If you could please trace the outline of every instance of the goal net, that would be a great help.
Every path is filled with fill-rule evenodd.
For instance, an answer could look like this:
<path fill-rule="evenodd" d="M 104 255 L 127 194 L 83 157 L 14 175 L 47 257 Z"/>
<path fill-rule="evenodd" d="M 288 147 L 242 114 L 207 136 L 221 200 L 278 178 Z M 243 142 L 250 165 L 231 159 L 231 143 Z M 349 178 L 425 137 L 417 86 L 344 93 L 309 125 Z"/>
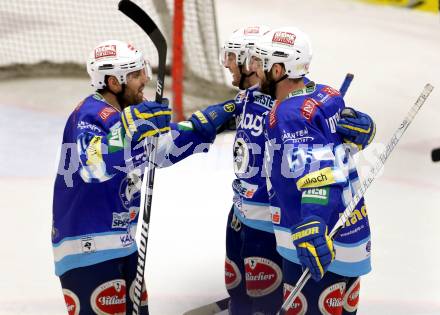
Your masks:
<path fill-rule="evenodd" d="M 0 45 L 1 49 L 0 66 L 0 79 L 36 76 L 86 76 L 85 63 L 89 53 L 97 43 L 109 39 L 118 39 L 131 43 L 144 52 L 154 68 L 157 64 L 157 52 L 145 33 L 132 21 L 117 9 L 119 0 L 94 1 L 86 0 L 14 0 L 16 1 L 0 1 Z M 172 36 L 183 36 L 184 91 L 186 96 L 196 95 L 200 99 L 199 103 L 209 104 L 209 101 L 222 100 L 232 95 L 231 89 L 226 86 L 223 69 L 218 63 L 218 38 L 216 26 L 216 16 L 213 0 L 183 0 L 183 34 L 173 34 L 174 0 L 132 0 L 147 12 L 161 29 L 168 41 L 167 69 L 170 74 L 173 64 Z M 185 112 L 190 111 L 201 104 L 190 103 L 184 106 Z M 170 86 L 169 79 L 165 86 Z"/>

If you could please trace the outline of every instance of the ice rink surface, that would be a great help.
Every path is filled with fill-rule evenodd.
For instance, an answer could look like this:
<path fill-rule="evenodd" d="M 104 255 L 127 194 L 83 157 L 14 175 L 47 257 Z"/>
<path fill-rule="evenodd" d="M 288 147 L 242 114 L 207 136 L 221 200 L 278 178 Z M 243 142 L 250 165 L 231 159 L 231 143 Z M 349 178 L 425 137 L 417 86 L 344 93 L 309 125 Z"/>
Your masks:
<path fill-rule="evenodd" d="M 355 78 L 346 97 L 346 103 L 370 114 L 375 119 L 378 129 L 375 143 L 359 159 L 362 174 L 366 173 L 374 155 L 392 135 L 426 83 L 431 82 L 436 88 L 404 136 L 385 167 L 385 171 L 368 191 L 366 198 L 372 230 L 372 251 L 373 271 L 362 279 L 359 315 L 387 314 L 440 315 L 440 181 L 440 165 L 430 162 L 430 150 L 440 146 L 440 25 L 438 15 L 385 7 L 376 7 L 341 0 L 271 1 L 254 0 L 243 1 L 217 0 L 217 18 L 221 39 L 240 26 L 265 23 L 273 27 L 291 25 L 298 26 L 310 35 L 314 49 L 310 77 L 317 82 L 326 83 L 338 88 L 346 72 L 354 72 Z M 0 196 L 2 248 L 0 258 L 0 315 L 57 315 L 66 313 L 58 280 L 54 275 L 53 260 L 50 240 L 52 192 L 57 152 L 66 118 L 75 105 L 91 91 L 85 79 L 43 79 L 0 82 L 0 149 Z M 210 153 L 196 155 L 171 168 L 158 170 L 156 174 L 147 263 L 147 282 L 151 315 L 173 315 L 226 296 L 223 284 L 224 245 L 226 218 L 231 205 L 232 155 L 232 133 L 219 136 Z"/>

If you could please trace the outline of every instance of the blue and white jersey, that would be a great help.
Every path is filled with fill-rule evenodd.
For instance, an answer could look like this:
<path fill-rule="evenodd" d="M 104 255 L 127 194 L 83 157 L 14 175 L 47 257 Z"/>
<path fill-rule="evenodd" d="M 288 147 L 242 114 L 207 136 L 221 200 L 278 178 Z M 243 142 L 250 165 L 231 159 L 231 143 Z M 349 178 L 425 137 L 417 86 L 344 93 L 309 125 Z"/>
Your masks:
<path fill-rule="evenodd" d="M 53 221 L 52 238 L 56 275 L 61 275 L 71 269 L 95 264 L 111 259 L 126 256 L 136 251 L 135 235 L 140 203 L 140 189 L 147 158 L 142 144 L 133 144 L 133 148 L 125 140 L 120 120 L 120 112 L 106 103 L 102 96 L 97 93 L 86 98 L 72 113 L 69 117 L 64 130 L 58 173 L 55 182 L 53 201 Z M 171 124 L 172 131 L 160 136 L 157 154 L 157 161 L 160 167 L 168 166 L 196 152 L 201 152 L 209 146 L 202 139 L 190 126 L 183 124 Z"/>
<path fill-rule="evenodd" d="M 327 223 L 330 232 L 360 185 L 356 168 L 350 152 L 353 148 L 343 143 L 336 131 L 336 125 L 345 104 L 338 91 L 328 86 L 309 84 L 307 88 L 290 94 L 285 100 L 275 105 L 265 119 L 266 135 L 265 167 L 268 177 L 268 185 L 273 223 L 277 241 L 277 249 L 283 257 L 295 263 L 300 264 L 291 237 L 291 227 L 297 224 L 310 215 L 317 215 Z M 336 257 L 328 269 L 332 272 L 346 276 L 359 276 L 367 273 L 371 270 L 370 259 L 370 231 L 366 207 L 362 198 L 344 227 L 335 238 L 334 243 Z"/>
<path fill-rule="evenodd" d="M 266 179 L 263 174 L 264 172 L 264 146 L 265 140 L 263 131 L 264 127 L 263 123 L 265 115 L 270 111 L 274 103 L 271 97 L 258 91 L 258 85 L 249 89 L 239 92 L 235 100 L 237 107 L 237 129 L 233 148 L 234 164 L 234 170 L 237 178 L 233 181 L 232 185 L 234 193 L 233 201 L 234 205 L 234 213 L 242 223 L 253 228 L 273 233 L 273 229 L 266 186 Z"/>

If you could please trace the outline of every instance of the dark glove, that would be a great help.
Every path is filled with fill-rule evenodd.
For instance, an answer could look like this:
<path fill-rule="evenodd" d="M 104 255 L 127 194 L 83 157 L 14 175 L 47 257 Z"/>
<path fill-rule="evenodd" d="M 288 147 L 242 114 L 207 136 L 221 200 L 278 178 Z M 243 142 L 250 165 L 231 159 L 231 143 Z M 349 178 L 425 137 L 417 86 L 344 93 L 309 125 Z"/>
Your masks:
<path fill-rule="evenodd" d="M 163 104 L 155 102 L 145 101 L 140 104 L 126 107 L 121 114 L 121 120 L 127 137 L 132 139 L 137 142 L 140 141 L 146 137 L 157 136 L 160 134 L 168 132 L 170 129 L 169 125 L 171 117 L 171 111 L 168 107 L 168 101 Z"/>
<path fill-rule="evenodd" d="M 298 257 L 302 266 L 309 269 L 311 273 L 311 277 L 316 281 L 321 280 L 328 268 L 330 264 L 335 258 L 335 253 L 333 245 L 333 242 L 328 235 L 327 225 L 324 222 L 322 218 L 313 215 L 306 218 L 301 222 L 291 228 L 292 234 L 292 241 L 296 248 Z"/>

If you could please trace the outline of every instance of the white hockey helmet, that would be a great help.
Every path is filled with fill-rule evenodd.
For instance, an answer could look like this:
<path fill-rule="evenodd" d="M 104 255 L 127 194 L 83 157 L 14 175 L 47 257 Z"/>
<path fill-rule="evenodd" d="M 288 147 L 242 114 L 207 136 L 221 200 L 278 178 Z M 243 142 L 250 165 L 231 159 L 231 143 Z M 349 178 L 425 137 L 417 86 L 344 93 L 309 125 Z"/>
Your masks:
<path fill-rule="evenodd" d="M 93 50 L 89 56 L 87 63 L 87 71 L 91 79 L 91 85 L 97 89 L 101 89 L 105 87 L 105 76 L 110 75 L 115 76 L 121 85 L 127 83 L 127 74 L 143 69 L 145 69 L 148 79 L 151 80 L 152 74 L 151 68 L 148 61 L 144 58 L 142 53 L 131 45 L 118 40 L 109 40 L 99 43 Z"/>
<path fill-rule="evenodd" d="M 258 39 L 270 30 L 269 26 L 262 25 L 254 26 L 246 27 L 235 30 L 231 36 L 225 41 L 223 46 L 220 51 L 219 58 L 220 63 L 222 66 L 226 66 L 228 59 L 228 54 L 231 53 L 235 54 L 236 60 L 237 65 L 244 65 L 247 57 L 249 48 L 253 47 Z"/>
<path fill-rule="evenodd" d="M 260 59 L 264 71 L 270 71 L 273 65 L 277 63 L 284 64 L 288 78 L 294 79 L 303 77 L 309 73 L 309 67 L 312 57 L 312 48 L 308 36 L 303 32 L 297 28 L 293 27 L 283 27 L 272 30 L 259 39 L 257 43 L 249 51 L 248 64 L 252 56 Z"/>

